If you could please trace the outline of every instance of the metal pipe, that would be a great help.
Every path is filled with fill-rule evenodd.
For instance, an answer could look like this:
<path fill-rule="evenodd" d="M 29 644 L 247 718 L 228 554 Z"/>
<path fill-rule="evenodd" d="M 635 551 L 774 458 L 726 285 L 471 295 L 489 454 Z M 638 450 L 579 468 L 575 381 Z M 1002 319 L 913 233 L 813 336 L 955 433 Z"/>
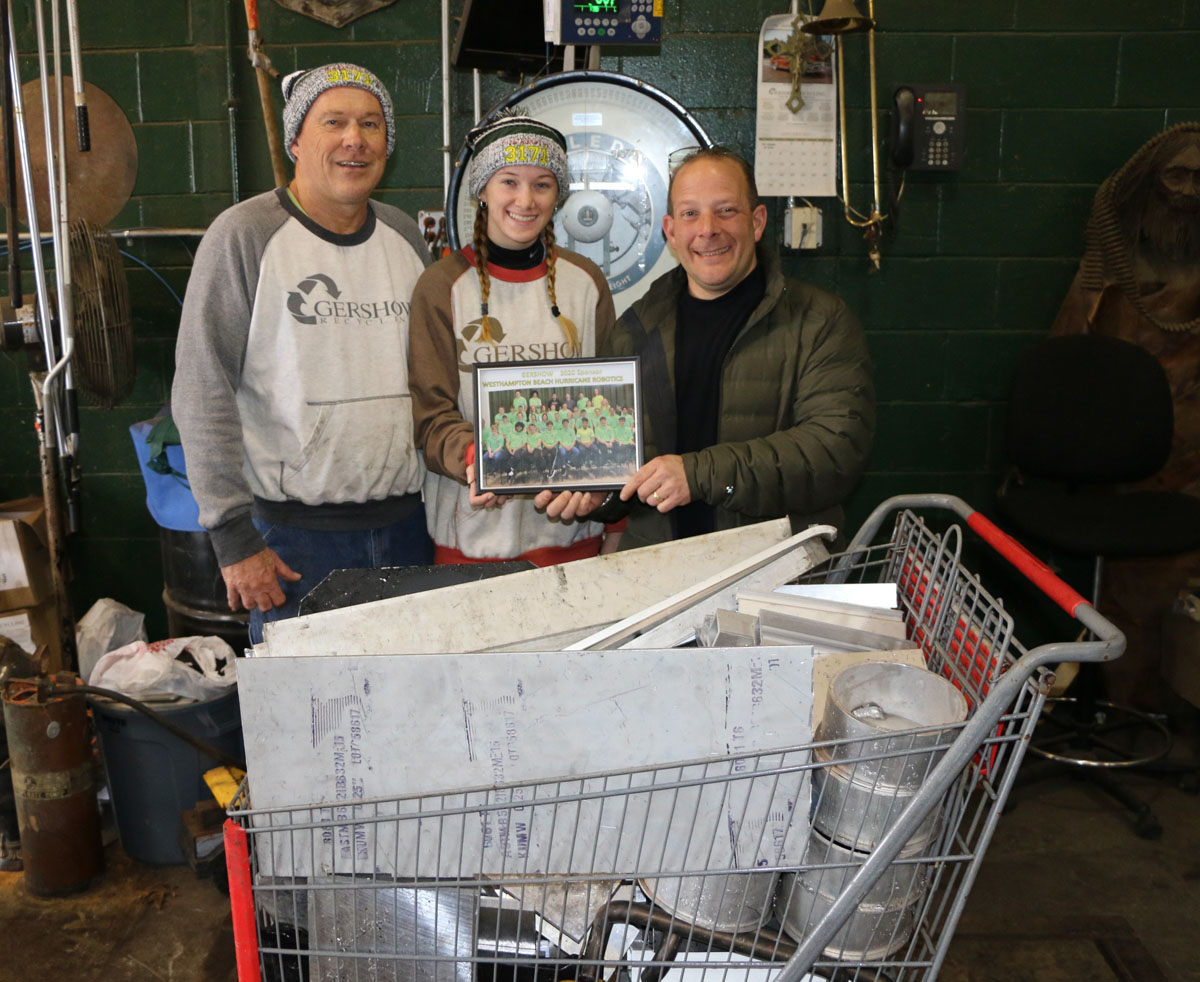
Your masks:
<path fill-rule="evenodd" d="M 450 85 L 450 40 L 449 25 L 450 21 L 449 0 L 441 0 L 441 43 L 443 143 L 443 202 L 448 201 L 449 196 L 452 160 L 450 108 L 451 110 Z M 446 216 L 446 222 L 452 221 L 451 216 Z"/>
<path fill-rule="evenodd" d="M 660 964 L 643 969 L 640 975 L 639 982 L 660 982 L 661 978 L 669 971 L 665 963 L 673 962 L 684 940 L 680 934 L 672 931 L 664 934 L 663 938 L 654 954 L 652 961 Z"/>
<path fill-rule="evenodd" d="M 57 158 L 58 172 L 57 196 L 58 200 L 58 235 L 55 253 L 57 268 L 62 267 L 61 281 L 56 280 L 59 289 L 58 304 L 60 331 L 63 342 L 64 357 L 68 348 L 74 349 L 73 275 L 69 245 L 69 194 L 67 168 L 68 156 L 66 147 L 64 102 L 62 97 L 63 83 L 60 28 L 57 0 L 51 0 L 53 55 L 55 67 L 54 102 L 55 106 L 57 154 L 53 155 L 48 151 L 48 160 Z M 69 451 L 73 456 L 78 450 L 77 406 L 72 365 L 69 360 L 65 378 L 68 402 Z M 49 84 L 43 81 L 44 97 L 48 95 Z"/>
<path fill-rule="evenodd" d="M 779 961 L 790 958 L 798 947 L 796 943 L 766 927 L 740 933 L 720 931 L 693 924 L 653 904 L 621 900 L 611 900 L 598 911 L 590 925 L 584 947 L 580 954 L 577 977 L 583 982 L 593 982 L 601 974 L 599 964 L 602 960 L 605 939 L 610 926 L 635 926 L 644 931 L 652 927 L 657 931 L 681 935 L 684 940 L 708 947 L 731 951 L 764 961 Z M 665 947 L 662 951 L 668 960 L 674 958 L 674 953 Z"/>
<path fill-rule="evenodd" d="M 61 509 L 53 458 L 52 448 L 44 439 L 39 446 L 39 462 L 46 516 L 46 522 L 58 637 L 62 655 L 62 667 L 73 668 L 77 666 L 77 652 L 75 640 L 75 627 L 68 594 L 65 551 L 63 542 Z M 39 432 L 45 429 L 45 402 L 37 373 L 31 373 L 30 378 L 35 402 L 36 422 Z"/>
<path fill-rule="evenodd" d="M 54 449 L 62 450 L 64 429 L 57 400 L 49 399 L 50 383 L 40 383 L 36 373 L 30 373 L 36 407 L 35 417 L 39 440 L 39 459 L 46 512 L 52 575 L 56 604 L 57 624 L 62 656 L 68 666 L 76 661 L 73 621 L 66 589 L 65 558 L 62 542 L 60 505 L 54 470 Z M 39 246 L 32 249 L 38 321 L 47 365 L 54 367 L 49 376 L 51 381 L 68 366 L 74 345 L 65 350 L 62 362 L 56 359 L 47 281 L 38 222 L 37 204 L 23 103 L 18 55 L 15 44 L 9 44 L 7 66 L 12 88 L 12 113 L 24 184 L 30 237 L 37 240 Z M 50 158 L 47 177 L 51 208 L 56 211 L 51 130 L 49 126 L 44 45 L 40 4 L 37 0 L 39 57 L 43 86 L 43 107 L 47 148 Z M 16 37 L 12 7 L 10 3 L 5 11 L 9 39 Z"/>
<path fill-rule="evenodd" d="M 73 461 L 78 443 L 78 416 L 75 398 L 72 360 L 74 351 L 71 311 L 70 262 L 64 246 L 62 206 L 65 199 L 65 166 L 61 167 L 62 181 L 56 175 L 56 168 L 65 164 L 65 156 L 54 149 L 64 147 L 64 132 L 62 118 L 61 78 L 52 94 L 46 60 L 42 0 L 35 2 L 35 20 L 38 43 L 39 78 L 42 94 L 42 108 L 47 178 L 47 194 L 51 225 L 51 245 L 55 268 L 54 272 L 58 299 L 57 317 L 60 358 L 47 377 L 63 376 L 63 396 L 61 400 L 52 400 L 48 386 L 43 383 L 43 399 L 51 402 L 59 439 L 60 456 L 58 460 L 63 486 L 68 489 L 73 488 Z M 51 0 L 55 65 L 57 70 L 61 62 L 56 0 Z M 68 492 L 69 529 L 74 532 L 78 529 L 76 511 Z M 53 135 L 50 125 L 51 98 L 56 111 Z"/>
<path fill-rule="evenodd" d="M 842 186 L 842 197 L 845 219 L 852 225 L 860 228 L 878 224 L 887 217 L 880 212 L 880 176 L 877 113 L 876 80 L 874 33 L 873 28 L 868 33 L 869 56 L 871 133 L 874 195 L 870 215 L 863 217 L 850 203 L 850 188 L 846 113 L 845 109 L 843 51 L 843 34 L 836 35 L 838 70 L 838 108 L 840 125 Z"/>
<path fill-rule="evenodd" d="M 839 134 L 841 145 L 840 149 L 841 153 L 842 190 L 845 220 L 853 225 L 858 224 L 853 216 L 853 210 L 850 204 L 849 164 L 848 157 L 845 97 L 844 58 L 843 35 L 839 34 L 835 36 L 836 45 L 838 100 L 838 116 L 840 123 Z"/>
<path fill-rule="evenodd" d="M 43 11 L 44 0 L 35 0 L 34 6 L 38 69 L 42 92 L 42 114 L 47 174 L 47 196 L 50 213 L 51 239 L 51 249 L 55 264 L 54 274 L 59 302 L 59 321 L 61 330 L 65 323 L 63 301 L 67 286 L 64 278 L 61 230 L 62 216 L 61 212 L 55 149 L 55 134 L 60 131 L 52 126 L 51 113 L 51 100 L 61 106 L 61 79 L 57 80 L 59 84 L 59 98 L 55 99 L 51 89 L 45 42 L 45 27 Z"/>
<path fill-rule="evenodd" d="M 869 64 L 870 103 L 871 114 L 870 119 L 873 171 L 873 211 L 871 217 L 872 223 L 881 222 L 884 217 L 880 211 L 881 191 L 879 153 L 876 60 L 875 33 L 873 25 L 868 32 Z M 874 0 L 868 0 L 868 18 L 875 24 Z"/>
<path fill-rule="evenodd" d="M 55 263 L 58 321 L 63 370 L 63 393 L 61 405 L 56 407 L 61 414 L 62 438 L 60 462 L 66 499 L 69 533 L 77 532 L 82 524 L 79 510 L 80 476 L 78 465 L 79 437 L 78 402 L 72 361 L 74 352 L 73 285 L 70 262 L 66 140 L 64 119 L 61 28 L 58 13 L 58 0 L 50 0 L 52 53 L 55 69 L 53 80 L 47 66 L 44 31 L 43 0 L 35 0 L 35 21 L 38 43 L 39 78 L 42 90 L 42 106 L 47 168 L 47 195 L 51 213 L 52 247 Z M 54 130 L 50 125 L 51 99 L 54 107 Z M 50 400 L 50 391 L 44 387 L 44 398 Z M 52 378 L 58 370 L 57 365 L 47 378 Z"/>
<path fill-rule="evenodd" d="M 880 211 L 881 189 L 879 151 L 876 50 L 875 39 L 874 0 L 868 0 L 868 17 L 862 19 L 851 0 L 828 0 L 821 16 L 804 24 L 801 29 L 809 34 L 833 33 L 836 37 L 839 131 L 842 161 L 841 172 L 841 195 L 846 221 L 856 227 L 865 228 L 864 237 L 870 244 L 870 259 L 877 270 L 881 266 L 879 244 L 883 220 L 887 217 Z M 851 205 L 847 140 L 848 131 L 845 107 L 845 83 L 843 34 L 865 30 L 868 35 L 871 146 L 873 193 L 871 212 L 865 216 Z"/>
<path fill-rule="evenodd" d="M 90 131 L 83 76 L 80 39 L 78 25 L 78 14 L 76 0 L 66 0 L 66 10 L 74 92 L 77 141 L 79 152 L 90 152 Z"/>
<path fill-rule="evenodd" d="M 110 229 L 109 234 L 116 238 L 137 239 L 153 239 L 179 237 L 202 237 L 208 229 L 199 227 L 131 227 L 117 230 Z M 29 245 L 32 241 L 31 233 L 20 233 L 13 237 L 23 246 Z M 51 237 L 47 234 L 42 234 L 39 239 L 43 243 L 51 242 Z"/>
<path fill-rule="evenodd" d="M 119 230 L 110 230 L 110 234 L 115 237 L 130 239 L 150 239 L 180 237 L 201 237 L 207 232 L 207 228 L 195 227 L 132 227 Z"/>
<path fill-rule="evenodd" d="M 13 112 L 22 179 L 24 184 L 30 238 L 41 241 L 38 224 L 36 194 L 34 186 L 25 119 L 17 50 L 14 43 L 10 46 L 8 67 L 13 91 Z M 57 359 L 50 327 L 52 320 L 49 304 L 49 295 L 43 256 L 39 247 L 32 250 L 36 300 L 43 345 L 47 366 L 53 366 Z M 50 420 L 51 424 L 43 427 L 42 436 L 43 446 L 58 447 L 58 422 L 56 412 Z M 11 3 L 7 10 L 9 38 L 15 38 L 15 25 Z"/>
<path fill-rule="evenodd" d="M 232 21 L 233 16 L 231 4 L 226 9 L 224 28 L 225 37 L 226 87 L 226 106 L 228 119 L 232 201 L 236 205 L 240 200 L 240 191 L 238 167 L 237 108 L 237 98 L 235 94 L 233 59 Z"/>
<path fill-rule="evenodd" d="M 64 339 L 73 337 L 73 305 L 72 276 L 70 250 L 62 245 L 69 242 L 69 207 L 66 142 L 62 93 L 63 82 L 60 29 L 57 0 L 51 0 L 51 11 L 55 86 L 56 148 L 57 146 L 59 219 L 57 227 L 59 245 L 55 259 L 62 265 L 62 280 L 59 297 L 59 317 Z M 49 86 L 43 82 L 43 92 L 47 95 Z"/>
<path fill-rule="evenodd" d="M 259 27 L 257 0 L 244 0 L 248 29 L 248 55 L 255 72 L 275 187 L 285 187 L 289 184 L 281 135 L 276 124 L 271 87 L 273 75 L 278 74 L 263 50 Z"/>
<path fill-rule="evenodd" d="M 49 399 L 51 387 L 57 376 L 67 370 L 74 346 L 74 338 L 67 340 L 62 356 L 46 374 L 42 382 L 41 387 L 43 398 Z"/>
<path fill-rule="evenodd" d="M 9 0 L 0 0 L 0 56 L 3 60 L 0 71 L 3 75 L 3 87 L 4 109 L 2 125 L 4 150 L 6 229 L 6 240 L 9 246 L 8 267 L 8 280 L 9 302 L 17 310 L 24 305 L 18 250 L 13 244 L 18 242 L 17 215 L 16 149 L 15 144 L 12 77 L 7 69 L 10 59 L 12 40 L 9 28 Z"/>

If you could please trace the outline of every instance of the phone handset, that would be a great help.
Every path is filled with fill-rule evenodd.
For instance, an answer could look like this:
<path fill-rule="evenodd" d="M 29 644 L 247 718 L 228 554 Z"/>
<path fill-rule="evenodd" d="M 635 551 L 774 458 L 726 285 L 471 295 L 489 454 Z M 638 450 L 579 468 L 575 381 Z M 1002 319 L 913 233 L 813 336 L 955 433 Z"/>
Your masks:
<path fill-rule="evenodd" d="M 893 166 L 904 169 L 910 167 L 914 158 L 914 124 L 916 112 L 916 103 L 914 90 L 907 86 L 901 86 L 894 91 L 889 144 Z"/>

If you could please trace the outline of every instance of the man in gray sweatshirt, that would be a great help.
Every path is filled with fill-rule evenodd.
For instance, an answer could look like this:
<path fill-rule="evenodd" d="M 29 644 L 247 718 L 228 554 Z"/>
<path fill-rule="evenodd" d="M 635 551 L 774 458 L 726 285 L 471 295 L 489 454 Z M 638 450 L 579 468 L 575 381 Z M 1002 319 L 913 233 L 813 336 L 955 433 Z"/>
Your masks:
<path fill-rule="evenodd" d="M 410 301 L 414 284 L 430 259 L 422 235 L 413 220 L 394 207 L 370 200 L 396 142 L 391 98 L 377 77 L 356 65 L 331 64 L 284 78 L 284 143 L 296 169 L 291 185 L 256 196 L 225 211 L 213 222 L 199 246 L 187 290 L 177 345 L 171 408 L 181 434 L 191 484 L 225 579 L 230 608 L 251 610 L 251 642 L 261 641 L 262 623 L 296 614 L 300 599 L 332 569 L 419 564 L 431 561 L 432 550 L 419 493 L 425 468 L 414 446 L 407 366 Z"/>

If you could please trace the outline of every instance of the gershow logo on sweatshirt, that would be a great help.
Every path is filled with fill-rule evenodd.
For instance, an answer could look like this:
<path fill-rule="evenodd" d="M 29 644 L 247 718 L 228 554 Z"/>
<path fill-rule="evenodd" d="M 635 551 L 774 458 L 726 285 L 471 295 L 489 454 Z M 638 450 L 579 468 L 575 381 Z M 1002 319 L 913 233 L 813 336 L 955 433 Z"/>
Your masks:
<path fill-rule="evenodd" d="M 333 279 L 325 274 L 314 273 L 301 280 L 294 290 L 288 292 L 287 309 L 298 323 L 306 325 L 339 326 L 353 325 L 368 326 L 396 323 L 409 317 L 410 303 L 392 298 L 374 299 L 345 297 Z"/>
<path fill-rule="evenodd" d="M 481 319 L 475 319 L 467 324 L 456 344 L 460 372 L 470 373 L 475 364 L 488 364 L 496 362 L 517 361 L 560 360 L 578 356 L 565 338 L 558 341 L 548 342 L 510 343 L 506 341 L 506 333 L 500 321 L 495 316 L 490 316 L 491 342 L 484 342 L 480 340 L 482 330 Z"/>

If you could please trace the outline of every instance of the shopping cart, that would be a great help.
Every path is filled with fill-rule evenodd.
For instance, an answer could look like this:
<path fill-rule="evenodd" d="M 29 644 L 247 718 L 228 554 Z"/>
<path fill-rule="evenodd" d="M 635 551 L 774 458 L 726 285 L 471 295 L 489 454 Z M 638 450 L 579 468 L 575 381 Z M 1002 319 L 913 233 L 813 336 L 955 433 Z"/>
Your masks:
<path fill-rule="evenodd" d="M 774 982 L 935 979 L 1053 679 L 1046 666 L 1063 661 L 1100 661 L 1119 656 L 1125 639 L 1109 622 L 1022 547 L 956 497 L 924 495 L 893 498 L 876 509 L 845 551 L 813 575 L 828 582 L 896 582 L 908 635 L 924 652 L 927 668 L 959 689 L 970 711 L 965 722 L 893 730 L 885 739 L 816 740 L 806 745 L 642 768 L 428 794 L 254 809 L 244 784 L 225 824 L 239 980 L 301 979 L 388 982 Z M 918 512 L 949 512 L 1089 631 L 1095 640 L 1044 645 L 1027 651 L 1014 639 L 1011 615 L 962 564 L 963 526 L 935 530 Z M 781 649 L 762 647 L 752 657 L 769 658 Z"/>

